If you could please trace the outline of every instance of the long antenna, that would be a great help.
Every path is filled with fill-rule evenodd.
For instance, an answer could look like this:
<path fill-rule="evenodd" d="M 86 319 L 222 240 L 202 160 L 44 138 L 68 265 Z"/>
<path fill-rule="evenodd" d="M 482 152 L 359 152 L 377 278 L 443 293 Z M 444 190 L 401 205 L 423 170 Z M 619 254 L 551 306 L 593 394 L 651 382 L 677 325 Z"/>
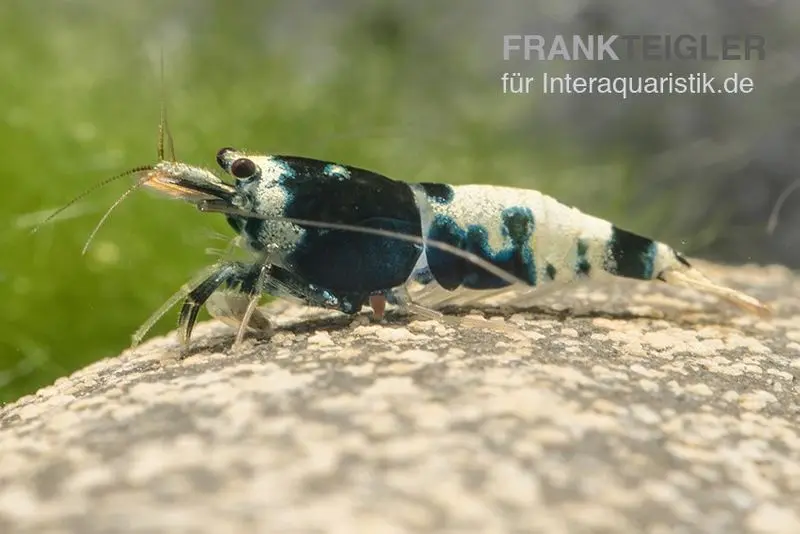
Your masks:
<path fill-rule="evenodd" d="M 109 207 L 93 229 L 86 241 L 81 253 L 84 256 L 95 236 L 113 211 L 119 205 L 131 194 L 147 182 L 146 176 L 126 190 L 110 207 Z"/>
<path fill-rule="evenodd" d="M 90 194 L 107 185 L 122 178 L 139 173 L 153 170 L 153 166 L 141 166 L 126 171 L 117 175 L 113 176 L 95 184 L 78 195 L 61 207 L 52 213 L 40 223 L 33 228 L 32 233 L 36 233 L 39 229 L 39 228 L 52 220 L 67 209 Z"/>
<path fill-rule="evenodd" d="M 165 65 L 163 47 L 160 50 L 160 81 L 161 91 L 160 118 L 158 136 L 157 154 L 160 161 L 165 161 L 165 137 L 166 143 L 167 155 L 170 161 L 174 162 L 177 161 L 174 144 L 174 140 L 170 130 L 168 122 L 166 100 L 167 102 L 165 75 Z"/>

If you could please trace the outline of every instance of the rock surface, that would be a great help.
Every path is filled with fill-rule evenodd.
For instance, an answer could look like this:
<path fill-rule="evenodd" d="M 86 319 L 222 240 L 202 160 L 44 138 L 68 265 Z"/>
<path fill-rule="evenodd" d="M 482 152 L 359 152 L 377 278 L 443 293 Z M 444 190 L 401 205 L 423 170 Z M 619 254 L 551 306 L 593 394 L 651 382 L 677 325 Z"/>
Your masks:
<path fill-rule="evenodd" d="M 800 533 L 800 280 L 783 268 L 714 268 L 709 273 L 773 304 L 777 317 L 767 320 L 746 316 L 690 291 L 672 290 L 657 284 L 623 282 L 578 289 L 552 300 L 562 311 L 494 309 L 484 314 L 506 330 L 391 316 L 386 325 L 280 304 L 272 306 L 281 327 L 270 341 L 249 340 L 237 354 L 227 354 L 232 331 L 215 321 L 200 325 L 191 356 L 178 361 L 174 336 L 153 340 L 118 357 L 100 361 L 0 410 L 0 532 L 207 532 L 212 533 L 293 532 L 389 533 L 404 532 L 725 532 Z"/>

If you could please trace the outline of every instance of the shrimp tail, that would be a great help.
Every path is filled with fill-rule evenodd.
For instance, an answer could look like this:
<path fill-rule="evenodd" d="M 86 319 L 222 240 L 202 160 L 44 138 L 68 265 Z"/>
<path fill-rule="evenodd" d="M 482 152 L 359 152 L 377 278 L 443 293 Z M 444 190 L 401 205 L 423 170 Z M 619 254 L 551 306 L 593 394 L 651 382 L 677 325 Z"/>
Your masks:
<path fill-rule="evenodd" d="M 698 270 L 687 265 L 682 265 L 678 267 L 670 267 L 661 272 L 658 278 L 669 284 L 693 289 L 716 296 L 738 307 L 743 310 L 765 318 L 772 316 L 772 310 L 757 299 L 734 289 L 716 284 Z"/>

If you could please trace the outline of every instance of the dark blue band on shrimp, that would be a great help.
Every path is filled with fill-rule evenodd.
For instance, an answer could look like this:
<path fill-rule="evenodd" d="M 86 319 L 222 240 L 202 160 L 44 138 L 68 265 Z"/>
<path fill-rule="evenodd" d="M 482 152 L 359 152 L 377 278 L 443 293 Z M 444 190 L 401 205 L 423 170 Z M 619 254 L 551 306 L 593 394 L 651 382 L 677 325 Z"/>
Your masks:
<path fill-rule="evenodd" d="M 278 215 L 293 218 L 343 223 L 419 236 L 422 231 L 416 198 L 408 185 L 361 169 L 306 158 L 288 157 L 246 160 L 257 164 L 251 167 L 241 163 L 225 169 L 243 174 L 244 178 L 237 177 L 238 207 L 257 213 Z M 346 292 L 359 291 L 367 293 L 399 286 L 407 280 L 422 250 L 420 245 L 362 233 L 328 229 L 302 229 L 268 220 L 229 215 L 228 220 L 231 226 L 243 235 L 248 246 L 255 251 L 263 251 L 266 244 L 279 243 L 275 264 L 290 265 L 297 276 L 333 290 Z"/>

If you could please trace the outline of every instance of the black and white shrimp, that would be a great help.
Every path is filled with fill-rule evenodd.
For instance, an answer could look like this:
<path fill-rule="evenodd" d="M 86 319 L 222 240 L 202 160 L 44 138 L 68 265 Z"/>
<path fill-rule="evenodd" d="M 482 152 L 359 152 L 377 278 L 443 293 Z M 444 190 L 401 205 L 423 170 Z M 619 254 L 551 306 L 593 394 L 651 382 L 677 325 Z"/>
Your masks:
<path fill-rule="evenodd" d="M 751 313 L 767 316 L 770 309 L 753 297 L 712 282 L 670 246 L 619 228 L 615 224 L 581 212 L 535 190 L 485 185 L 450 185 L 442 183 L 406 183 L 362 168 L 299 156 L 249 154 L 229 147 L 217 152 L 217 163 L 234 181 L 230 184 L 210 171 L 180 162 L 162 159 L 158 164 L 129 171 L 140 178 L 128 193 L 141 186 L 195 205 L 201 211 L 222 213 L 254 259 L 246 261 L 220 261 L 181 289 L 134 334 L 134 345 L 171 306 L 183 299 L 179 322 L 179 338 L 187 345 L 200 308 L 205 304 L 212 314 L 239 325 L 234 346 L 241 342 L 248 327 L 269 329 L 269 321 L 256 307 L 262 294 L 298 299 L 305 304 L 353 314 L 370 305 L 376 318 L 382 318 L 387 302 L 421 313 L 436 313 L 413 303 L 407 290 L 409 284 L 438 286 L 446 291 L 502 289 L 517 283 L 538 288 L 609 276 L 659 281 L 695 289 L 720 297 Z"/>
<path fill-rule="evenodd" d="M 145 185 L 194 203 L 202 211 L 222 213 L 248 249 L 260 259 L 251 263 L 221 264 L 186 295 L 181 322 L 182 340 L 188 341 L 198 308 L 222 285 L 240 290 L 254 304 L 262 292 L 297 297 L 309 305 L 335 309 L 352 315 L 368 304 L 380 318 L 387 302 L 409 307 L 408 284 L 435 284 L 448 291 L 500 289 L 518 282 L 535 288 L 609 276 L 658 281 L 689 287 L 721 297 L 754 314 L 769 315 L 769 309 L 755 298 L 712 282 L 670 246 L 625 230 L 533 190 L 483 185 L 450 185 L 438 183 L 405 183 L 362 168 L 297 156 L 248 154 L 230 147 L 218 151 L 217 162 L 235 181 L 231 185 L 209 176 L 210 172 L 182 164 L 160 166 Z M 236 339 L 241 340 L 247 320 L 243 321 Z"/>

